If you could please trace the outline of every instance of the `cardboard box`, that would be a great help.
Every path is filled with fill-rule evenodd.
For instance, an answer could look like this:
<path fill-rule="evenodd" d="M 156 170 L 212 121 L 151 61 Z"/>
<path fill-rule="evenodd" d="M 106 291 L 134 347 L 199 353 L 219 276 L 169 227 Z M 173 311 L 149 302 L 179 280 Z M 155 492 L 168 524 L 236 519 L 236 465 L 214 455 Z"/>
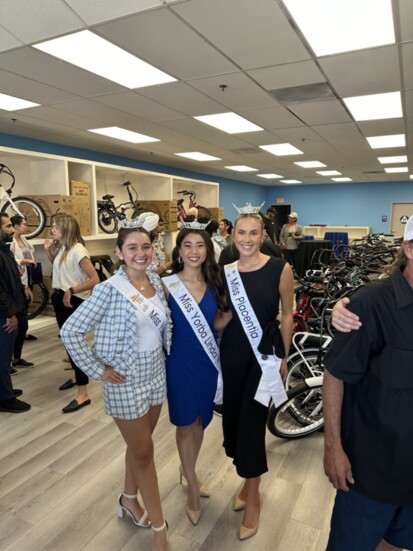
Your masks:
<path fill-rule="evenodd" d="M 91 235 L 91 213 L 90 190 L 90 184 L 86 182 L 71 180 L 70 185 L 71 196 L 75 197 L 77 202 L 77 218 L 80 228 L 82 237 Z"/>
<path fill-rule="evenodd" d="M 26 197 L 32 198 L 41 205 L 46 215 L 46 225 L 42 232 L 36 237 L 41 238 L 51 238 L 50 227 L 51 229 L 51 219 L 53 215 L 63 212 L 71 215 L 78 219 L 77 212 L 77 200 L 75 197 L 63 195 L 29 195 Z"/>
<path fill-rule="evenodd" d="M 211 214 L 211 218 L 217 221 L 218 222 L 224 218 L 224 209 L 220 207 L 207 207 Z"/>
<path fill-rule="evenodd" d="M 178 230 L 177 209 L 177 205 L 176 201 L 169 200 L 167 201 L 161 201 L 155 200 L 153 201 L 139 201 L 139 208 L 143 208 L 155 213 L 159 215 L 164 221 L 164 227 L 166 232 L 172 232 Z"/>

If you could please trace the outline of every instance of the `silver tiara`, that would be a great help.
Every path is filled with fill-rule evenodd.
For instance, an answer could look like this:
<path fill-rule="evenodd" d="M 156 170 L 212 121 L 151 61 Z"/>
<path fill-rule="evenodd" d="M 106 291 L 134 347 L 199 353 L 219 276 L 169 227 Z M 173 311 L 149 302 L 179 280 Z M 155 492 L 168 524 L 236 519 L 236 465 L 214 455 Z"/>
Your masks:
<path fill-rule="evenodd" d="M 121 220 L 117 219 L 119 227 L 127 229 L 144 227 L 143 226 L 143 225 L 139 218 L 129 219 L 126 218 Z"/>
<path fill-rule="evenodd" d="M 185 228 L 197 230 L 203 230 L 208 226 L 211 221 L 210 219 L 207 223 L 201 223 L 195 218 L 192 222 L 188 222 L 184 221 L 182 217 L 180 217 L 181 224 L 181 228 Z"/>
<path fill-rule="evenodd" d="M 245 206 L 240 208 L 236 206 L 236 205 L 232 203 L 234 207 L 238 212 L 240 214 L 255 214 L 259 212 L 265 203 L 265 200 L 260 206 L 256 206 L 256 207 L 251 205 L 251 202 L 247 202 Z"/>

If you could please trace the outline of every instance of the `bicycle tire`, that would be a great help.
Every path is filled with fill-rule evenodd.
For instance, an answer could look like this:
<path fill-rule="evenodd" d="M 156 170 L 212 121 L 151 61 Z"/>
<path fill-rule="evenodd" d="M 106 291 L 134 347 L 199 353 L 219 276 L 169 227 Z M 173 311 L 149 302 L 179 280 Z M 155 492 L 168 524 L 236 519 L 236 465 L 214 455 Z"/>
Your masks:
<path fill-rule="evenodd" d="M 28 312 L 28 319 L 30 320 L 41 314 L 45 309 L 49 299 L 49 293 L 47 287 L 42 283 L 38 283 L 33 285 L 32 289 L 33 297 L 33 304 L 29 305 Z"/>
<path fill-rule="evenodd" d="M 319 349 L 310 349 L 301 351 L 302 357 L 298 352 L 288 359 L 288 371 L 285 383 L 285 386 L 287 391 L 303 383 L 304 379 L 311 377 L 315 377 L 323 374 L 324 370 L 323 358 L 325 354 L 325 350 L 321 352 L 321 366 L 319 361 L 320 357 Z"/>
<path fill-rule="evenodd" d="M 117 220 L 114 214 L 110 212 L 105 209 L 99 209 L 98 212 L 98 224 L 100 228 L 104 233 L 111 234 L 116 233 L 118 229 L 118 225 Z"/>
<path fill-rule="evenodd" d="M 32 199 L 27 197 L 20 196 L 13 199 L 13 202 L 16 206 L 22 215 L 26 218 L 28 230 L 30 230 L 24 235 L 28 239 L 35 238 L 42 232 L 46 224 L 46 215 L 44 210 L 37 202 Z M 13 207 L 10 201 L 8 201 L 2 206 L 1 212 L 9 215 L 10 217 L 16 214 L 18 214 Z"/>
<path fill-rule="evenodd" d="M 324 424 L 324 420 L 322 406 L 322 383 L 314 387 L 309 387 L 306 383 L 302 383 L 289 390 L 287 394 L 288 398 L 286 402 L 280 406 L 276 408 L 273 403 L 270 407 L 267 419 L 267 429 L 275 436 L 285 439 L 296 439 L 304 437 L 323 428 Z"/>

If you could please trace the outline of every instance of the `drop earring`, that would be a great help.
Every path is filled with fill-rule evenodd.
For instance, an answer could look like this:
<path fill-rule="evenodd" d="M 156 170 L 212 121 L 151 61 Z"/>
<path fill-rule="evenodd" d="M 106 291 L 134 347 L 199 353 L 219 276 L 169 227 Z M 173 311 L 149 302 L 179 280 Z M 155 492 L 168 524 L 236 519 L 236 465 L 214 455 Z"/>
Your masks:
<path fill-rule="evenodd" d="M 179 256 L 177 261 L 178 261 L 179 264 L 183 264 L 183 260 L 182 260 L 181 256 Z"/>

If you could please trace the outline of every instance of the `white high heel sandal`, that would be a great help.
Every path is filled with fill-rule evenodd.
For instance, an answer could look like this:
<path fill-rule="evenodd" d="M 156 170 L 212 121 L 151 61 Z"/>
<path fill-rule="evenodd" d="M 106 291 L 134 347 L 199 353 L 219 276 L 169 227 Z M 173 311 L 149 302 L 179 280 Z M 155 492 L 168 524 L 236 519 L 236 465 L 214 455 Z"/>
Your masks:
<path fill-rule="evenodd" d="M 118 504 L 117 515 L 119 518 L 123 518 L 126 512 L 131 518 L 134 524 L 139 527 L 145 528 L 149 528 L 153 525 L 146 523 L 146 520 L 148 515 L 145 510 L 143 514 L 140 519 L 137 520 L 131 511 L 121 503 L 122 496 L 127 497 L 125 498 L 132 499 L 137 498 L 137 494 L 133 495 L 127 494 L 123 491 L 119 496 L 118 500 Z"/>

